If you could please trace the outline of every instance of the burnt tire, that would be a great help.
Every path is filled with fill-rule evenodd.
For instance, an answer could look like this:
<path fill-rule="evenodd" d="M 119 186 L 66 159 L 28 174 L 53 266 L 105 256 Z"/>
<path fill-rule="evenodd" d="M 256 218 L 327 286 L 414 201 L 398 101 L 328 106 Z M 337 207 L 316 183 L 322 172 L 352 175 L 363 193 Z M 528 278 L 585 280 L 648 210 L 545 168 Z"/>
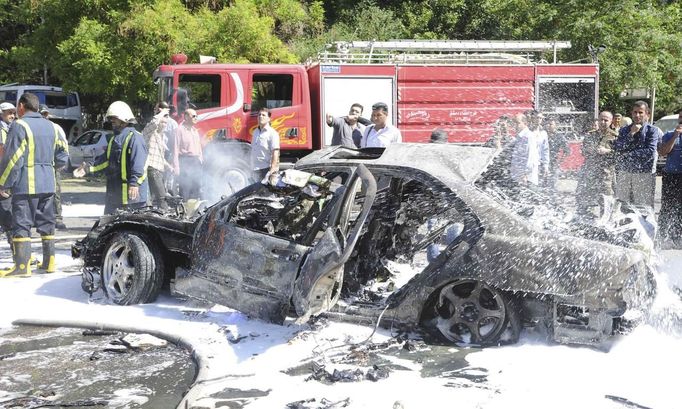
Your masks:
<path fill-rule="evenodd" d="M 447 342 L 458 345 L 487 346 L 517 343 L 520 334 L 521 326 L 519 309 L 514 301 L 505 293 L 480 281 L 469 279 L 463 279 L 451 282 L 440 288 L 428 301 L 426 307 L 427 314 L 424 323 L 429 329 L 434 330 Z"/>
<path fill-rule="evenodd" d="M 101 275 L 102 273 L 102 288 L 109 299 L 113 302 L 120 305 L 129 305 L 152 302 L 157 298 L 163 282 L 164 274 L 163 258 L 160 251 L 153 242 L 143 234 L 132 231 L 124 231 L 113 234 L 104 248 Z"/>

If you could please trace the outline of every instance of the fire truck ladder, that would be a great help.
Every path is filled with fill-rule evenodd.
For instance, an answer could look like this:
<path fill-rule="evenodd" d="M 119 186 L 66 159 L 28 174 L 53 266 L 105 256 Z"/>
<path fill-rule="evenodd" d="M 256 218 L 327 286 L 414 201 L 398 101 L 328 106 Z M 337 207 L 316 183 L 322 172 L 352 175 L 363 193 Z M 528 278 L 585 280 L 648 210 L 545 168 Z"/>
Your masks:
<path fill-rule="evenodd" d="M 357 63 L 361 64 L 376 63 L 399 63 L 466 64 L 470 63 L 481 64 L 526 64 L 532 62 L 535 54 L 553 52 L 553 63 L 557 63 L 557 50 L 571 47 L 570 41 L 483 41 L 473 40 L 469 41 L 461 40 L 393 40 L 391 41 L 340 41 L 326 45 L 326 50 L 318 54 L 317 61 L 321 63 Z"/>

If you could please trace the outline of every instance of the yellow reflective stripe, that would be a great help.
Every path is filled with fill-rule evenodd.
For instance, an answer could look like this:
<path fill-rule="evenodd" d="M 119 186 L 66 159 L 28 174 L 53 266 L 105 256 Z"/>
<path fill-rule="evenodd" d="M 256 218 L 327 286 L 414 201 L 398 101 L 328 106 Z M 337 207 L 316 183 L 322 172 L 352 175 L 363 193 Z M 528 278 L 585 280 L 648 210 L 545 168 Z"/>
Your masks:
<path fill-rule="evenodd" d="M 127 148 L 132 135 L 133 135 L 133 131 L 129 132 L 124 141 L 121 154 L 121 173 L 122 181 L 127 182 Z"/>
<path fill-rule="evenodd" d="M 128 184 L 125 182 L 123 182 L 122 185 L 122 203 L 123 205 L 127 205 L 128 203 L 128 194 L 127 189 L 128 191 Z"/>
<path fill-rule="evenodd" d="M 53 123 L 53 126 L 55 130 L 55 151 L 57 146 L 58 146 L 62 147 L 68 154 L 68 143 L 67 143 L 59 137 L 59 128 L 57 124 Z"/>
<path fill-rule="evenodd" d="M 40 239 L 45 240 L 54 240 L 55 238 L 55 236 L 53 235 L 45 235 L 40 237 L 42 238 Z"/>
<path fill-rule="evenodd" d="M 109 163 L 108 160 L 96 166 L 91 166 L 89 170 L 90 173 L 92 173 L 100 171 L 108 167 Z"/>
<path fill-rule="evenodd" d="M 0 177 L 0 185 L 4 185 L 6 183 L 9 176 L 16 163 L 22 156 L 24 152 L 26 145 L 26 140 L 23 140 L 19 147 L 10 160 L 7 165 L 4 171 Z"/>
<path fill-rule="evenodd" d="M 35 158 L 35 148 L 34 137 L 32 132 L 28 124 L 20 119 L 15 122 L 22 126 L 25 130 L 27 138 L 26 139 L 28 142 L 28 157 L 26 165 L 28 176 L 28 187 L 27 194 L 35 194 L 36 191 L 35 186 L 35 168 L 34 164 Z"/>
<path fill-rule="evenodd" d="M 7 131 L 3 128 L 4 129 L 0 129 L 0 143 L 5 144 L 6 142 L 7 135 Z"/>
<path fill-rule="evenodd" d="M 31 240 L 31 238 L 29 237 L 16 237 L 11 240 L 14 242 L 30 242 Z"/>
<path fill-rule="evenodd" d="M 143 181 L 146 179 L 147 173 L 147 168 L 145 167 L 143 174 L 137 181 L 138 185 L 140 185 L 145 182 Z"/>
<path fill-rule="evenodd" d="M 91 174 L 92 173 L 100 171 L 108 167 L 109 163 L 109 160 L 113 143 L 115 136 L 112 135 L 112 136 L 108 143 L 107 151 L 106 156 L 107 160 L 104 162 L 96 166 L 91 166 L 89 170 Z"/>

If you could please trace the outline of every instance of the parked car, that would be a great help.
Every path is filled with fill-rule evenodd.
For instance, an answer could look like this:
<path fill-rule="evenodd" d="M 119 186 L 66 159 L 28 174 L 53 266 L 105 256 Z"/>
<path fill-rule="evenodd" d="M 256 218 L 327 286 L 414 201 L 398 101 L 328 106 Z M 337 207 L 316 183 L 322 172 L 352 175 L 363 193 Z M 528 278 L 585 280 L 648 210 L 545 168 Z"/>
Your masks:
<path fill-rule="evenodd" d="M 113 131 L 109 130 L 103 130 L 99 129 L 85 132 L 73 139 L 69 144 L 69 162 L 68 167 L 71 169 L 78 167 L 84 162 L 92 162 L 98 156 L 106 151 L 109 138 L 113 135 Z"/>
<path fill-rule="evenodd" d="M 252 316 L 281 324 L 288 315 L 301 320 L 322 313 L 338 319 L 428 331 L 456 344 L 492 345 L 516 340 L 523 325 L 542 325 L 557 342 L 599 344 L 626 326 L 625 312 L 645 311 L 656 288 L 646 260 L 652 245 L 635 210 L 616 207 L 595 225 L 567 221 L 564 209 L 541 191 L 509 183 L 509 148 L 500 154 L 494 149 L 472 146 L 421 144 L 394 144 L 385 149 L 356 150 L 334 146 L 310 154 L 298 162 L 293 171 L 286 170 L 276 187 L 256 183 L 217 203 L 194 218 L 182 215 L 182 208 L 173 215 L 154 210 L 119 213 L 103 217 L 71 251 L 84 260 L 83 288 L 91 293 L 101 288 L 114 303 L 130 304 L 154 301 L 165 275 L 170 275 L 172 293 L 226 305 Z"/>

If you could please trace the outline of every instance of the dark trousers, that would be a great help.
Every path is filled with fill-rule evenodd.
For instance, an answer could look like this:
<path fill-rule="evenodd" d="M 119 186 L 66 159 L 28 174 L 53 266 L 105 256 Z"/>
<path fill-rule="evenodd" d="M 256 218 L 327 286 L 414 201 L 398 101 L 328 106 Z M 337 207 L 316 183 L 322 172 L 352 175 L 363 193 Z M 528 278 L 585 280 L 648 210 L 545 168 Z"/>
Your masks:
<path fill-rule="evenodd" d="M 164 209 L 168 208 L 166 200 L 167 193 L 165 184 L 164 179 L 164 172 L 150 167 L 147 167 L 147 175 L 149 183 L 150 197 L 152 206 Z"/>
<path fill-rule="evenodd" d="M 55 227 L 54 193 L 45 193 L 47 194 L 27 195 L 12 195 L 12 237 L 17 238 L 27 238 L 31 236 L 31 228 L 35 227 L 37 232 L 42 236 L 47 235 L 54 235 Z"/>
<path fill-rule="evenodd" d="M 682 245 L 680 241 L 682 238 L 682 174 L 664 173 L 662 177 L 662 184 L 661 207 L 658 221 L 660 238 L 662 241 L 669 240 L 678 241 L 677 245 Z"/>
<path fill-rule="evenodd" d="M 56 222 L 62 222 L 62 218 L 61 183 L 61 170 L 55 168 L 55 188 L 54 203 Z"/>
<path fill-rule="evenodd" d="M 132 203 L 129 201 L 127 205 L 123 206 L 123 183 L 118 177 L 112 176 L 114 177 L 107 177 L 107 186 L 105 194 L 105 203 L 104 214 L 111 214 L 115 213 L 117 209 L 131 210 L 143 208 L 146 206 L 146 196 L 142 196 L 141 201 Z M 140 188 L 140 190 L 148 188 L 143 184 Z"/>
<path fill-rule="evenodd" d="M 12 225 L 13 225 L 12 218 L 12 197 L 7 197 L 9 198 L 0 199 L 0 225 L 5 233 L 7 237 L 9 243 L 11 244 Z"/>
<path fill-rule="evenodd" d="M 179 156 L 179 173 L 178 178 L 180 194 L 185 200 L 194 199 L 198 199 L 200 196 L 200 189 L 202 177 L 201 161 L 198 157 L 190 156 Z"/>

